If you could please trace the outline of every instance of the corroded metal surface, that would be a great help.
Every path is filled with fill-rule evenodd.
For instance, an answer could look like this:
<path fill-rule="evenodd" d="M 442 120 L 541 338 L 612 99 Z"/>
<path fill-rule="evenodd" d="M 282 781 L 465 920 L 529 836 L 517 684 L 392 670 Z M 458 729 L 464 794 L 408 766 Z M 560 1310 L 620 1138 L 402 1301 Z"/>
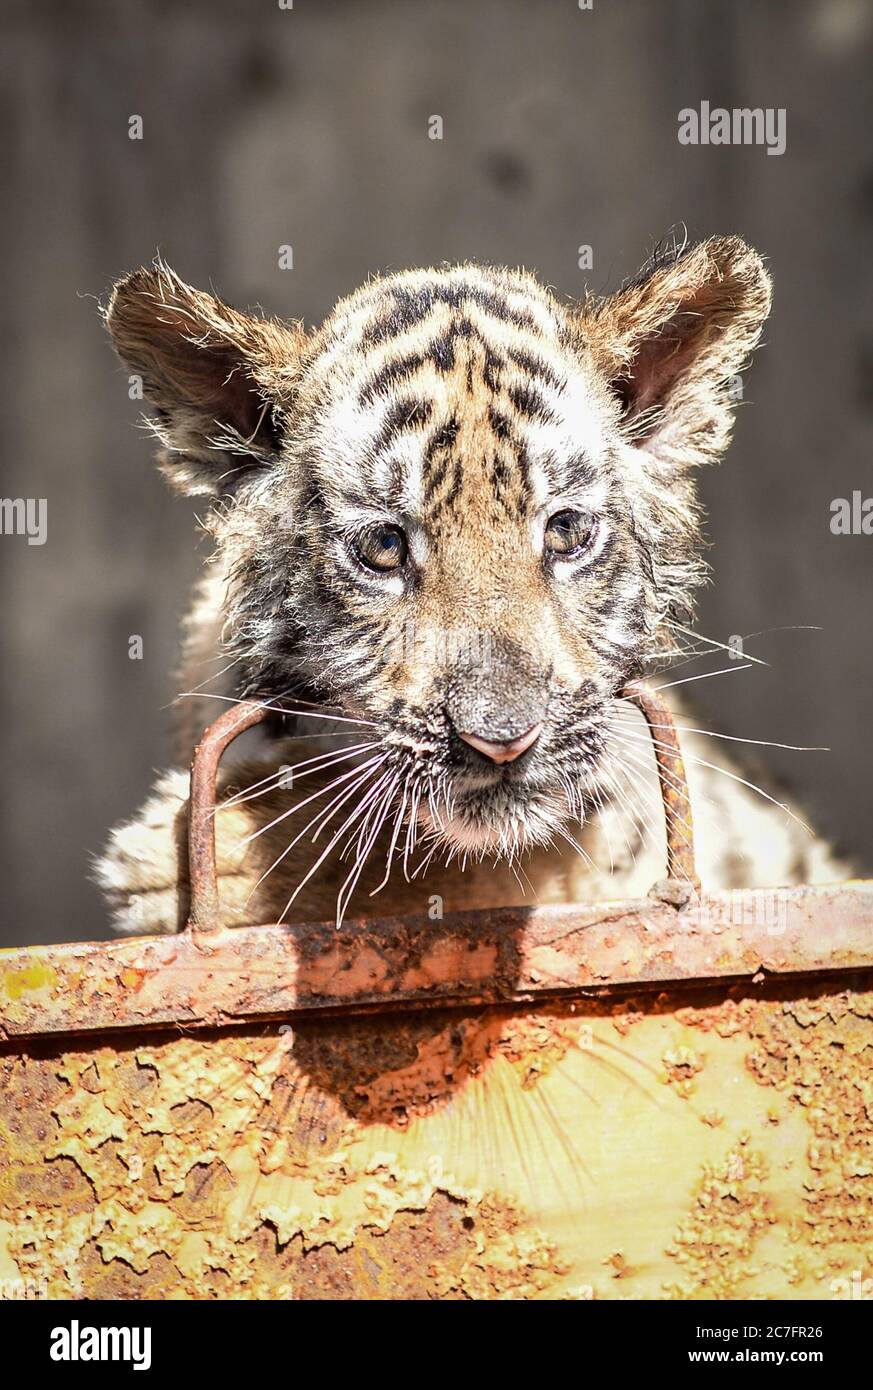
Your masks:
<path fill-rule="evenodd" d="M 873 974 L 851 988 L 729 987 L 692 998 L 683 991 L 560 1005 L 512 1014 L 503 1009 L 423 1012 L 394 1018 L 326 1018 L 183 1037 L 174 1032 L 0 1046 L 0 1286 L 60 1298 L 438 1298 L 443 1299 L 854 1298 L 873 1288 L 873 1109 L 869 1099 L 873 1051 Z"/>
<path fill-rule="evenodd" d="M 211 812 L 217 762 L 230 737 L 261 716 L 258 706 L 232 710 L 205 739 L 194 770 L 193 929 L 178 935 L 0 952 L 0 1297 L 436 1299 L 865 1298 L 873 1291 L 873 883 L 707 896 L 696 891 L 684 773 L 668 738 L 659 762 L 668 828 L 668 879 L 645 900 L 351 923 L 214 930 L 215 886 Z M 650 727 L 664 722 L 661 708 L 648 708 Z"/>
<path fill-rule="evenodd" d="M 654 898 L 603 904 L 447 914 L 440 922 L 413 918 L 346 923 L 340 933 L 331 925 L 287 925 L 218 930 L 204 939 L 193 934 L 27 948 L 0 953 L 0 1038 L 177 1024 L 190 1028 L 315 1012 L 349 1013 L 466 1004 L 523 1002 L 645 985 L 754 977 L 760 974 L 802 975 L 873 967 L 873 883 L 857 883 L 756 894 L 705 896 L 678 907 Z"/>

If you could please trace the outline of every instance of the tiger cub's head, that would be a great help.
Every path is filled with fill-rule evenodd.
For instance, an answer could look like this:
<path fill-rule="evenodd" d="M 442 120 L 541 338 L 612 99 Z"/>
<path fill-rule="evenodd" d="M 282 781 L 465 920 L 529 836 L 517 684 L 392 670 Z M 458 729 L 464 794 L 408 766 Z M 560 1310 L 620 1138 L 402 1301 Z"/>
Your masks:
<path fill-rule="evenodd" d="M 658 256 L 612 297 L 565 305 L 527 273 L 469 265 L 401 273 L 374 281 L 340 302 L 319 331 L 246 315 L 187 285 L 161 263 L 117 284 L 106 315 L 114 343 L 154 408 L 163 469 L 179 490 L 217 498 L 211 526 L 229 575 L 225 630 L 240 694 L 315 701 L 369 721 L 397 793 L 452 849 L 503 853 L 549 839 L 564 819 L 583 810 L 607 745 L 610 702 L 662 645 L 671 613 L 686 610 L 703 572 L 693 473 L 727 447 L 737 379 L 768 313 L 771 285 L 758 255 L 729 237 Z"/>

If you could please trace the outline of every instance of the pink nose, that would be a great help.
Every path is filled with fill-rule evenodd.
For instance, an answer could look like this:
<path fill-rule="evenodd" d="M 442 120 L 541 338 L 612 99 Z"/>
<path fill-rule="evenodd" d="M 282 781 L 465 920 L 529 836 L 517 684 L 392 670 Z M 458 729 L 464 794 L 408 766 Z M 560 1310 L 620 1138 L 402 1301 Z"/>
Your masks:
<path fill-rule="evenodd" d="M 495 763 L 500 764 L 516 760 L 535 743 L 542 730 L 542 724 L 538 723 L 530 728 L 527 732 L 514 739 L 507 741 L 490 741 L 462 731 L 459 735 L 462 740 Z"/>

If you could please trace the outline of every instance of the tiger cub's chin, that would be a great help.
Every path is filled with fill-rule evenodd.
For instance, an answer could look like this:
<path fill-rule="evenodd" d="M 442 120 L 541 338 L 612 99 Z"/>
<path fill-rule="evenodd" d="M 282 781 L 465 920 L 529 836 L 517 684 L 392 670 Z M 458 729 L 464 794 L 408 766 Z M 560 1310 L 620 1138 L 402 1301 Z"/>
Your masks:
<path fill-rule="evenodd" d="M 535 846 L 545 846 L 555 841 L 571 816 L 566 798 L 539 795 L 520 802 L 514 799 L 495 805 L 477 798 L 474 802 L 465 804 L 463 800 L 453 802 L 451 813 L 443 817 L 422 811 L 420 818 L 423 829 L 451 853 L 497 859 L 518 857 Z"/>

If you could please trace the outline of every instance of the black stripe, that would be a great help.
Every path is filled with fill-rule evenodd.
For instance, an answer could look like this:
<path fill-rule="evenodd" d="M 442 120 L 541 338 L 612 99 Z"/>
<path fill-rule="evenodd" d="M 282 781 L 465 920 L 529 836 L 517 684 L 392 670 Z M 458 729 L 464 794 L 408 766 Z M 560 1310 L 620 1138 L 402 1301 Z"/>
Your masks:
<path fill-rule="evenodd" d="M 429 503 L 438 489 L 442 486 L 446 478 L 451 460 L 449 455 L 445 454 L 430 471 L 424 489 L 424 502 Z"/>
<path fill-rule="evenodd" d="M 414 429 L 426 423 L 432 414 L 433 407 L 431 401 L 421 401 L 406 397 L 394 403 L 390 407 L 379 435 L 370 448 L 371 456 L 375 457 L 393 441 L 397 434 L 407 429 Z"/>
<path fill-rule="evenodd" d="M 374 345 L 407 331 L 423 321 L 437 304 L 445 304 L 454 309 L 461 309 L 465 303 L 470 303 L 499 320 L 529 331 L 538 331 L 532 316 L 528 311 L 513 309 L 499 293 L 464 281 L 450 283 L 435 283 L 412 290 L 402 286 L 394 287 L 391 291 L 393 302 L 387 314 L 368 325 L 362 336 L 362 344 Z"/>
<path fill-rule="evenodd" d="M 410 377 L 427 363 L 433 364 L 439 372 L 444 373 L 452 369 L 455 364 L 455 352 L 451 334 L 442 339 L 436 338 L 423 352 L 416 352 L 387 362 L 369 379 L 360 392 L 359 400 L 362 405 L 367 405 L 377 396 L 404 379 Z"/>
<path fill-rule="evenodd" d="M 587 456 L 581 453 L 570 458 L 563 467 L 564 475 L 573 486 L 580 487 L 593 486 L 598 476 L 596 468 Z"/>
<path fill-rule="evenodd" d="M 547 423 L 555 419 L 554 414 L 536 388 L 529 384 L 525 384 L 521 386 L 512 387 L 507 394 L 520 415 L 536 420 L 541 423 Z"/>
<path fill-rule="evenodd" d="M 436 450 L 452 447 L 455 444 L 459 430 L 459 423 L 457 417 L 453 415 L 450 419 L 438 428 L 431 437 L 426 447 L 424 458 L 426 463 L 430 463 Z"/>
<path fill-rule="evenodd" d="M 517 366 L 529 376 L 536 378 L 557 389 L 562 389 L 567 384 L 545 361 L 523 349 L 512 348 L 508 350 L 508 355 L 513 362 Z"/>
<path fill-rule="evenodd" d="M 512 434 L 512 428 L 509 419 L 492 405 L 489 405 L 488 411 L 489 421 L 491 427 L 497 438 L 503 440 L 511 438 Z"/>
<path fill-rule="evenodd" d="M 408 325 L 407 324 L 401 311 L 398 307 L 393 307 L 386 316 L 369 325 L 362 334 L 361 342 L 363 346 L 375 346 L 393 337 L 400 336 Z"/>
<path fill-rule="evenodd" d="M 463 484 L 463 467 L 459 456 L 455 456 L 453 460 L 447 454 L 446 459 L 446 466 L 443 477 L 447 476 L 449 463 L 452 462 L 454 467 L 454 473 L 451 485 L 448 492 L 435 503 L 431 515 L 431 519 L 435 519 L 455 502 L 461 491 Z"/>
<path fill-rule="evenodd" d="M 526 446 L 522 441 L 514 441 L 517 461 L 521 477 L 522 486 L 526 495 L 530 495 L 530 461 Z"/>
<path fill-rule="evenodd" d="M 443 500 L 443 506 L 447 508 L 451 506 L 455 502 L 461 491 L 463 484 L 463 469 L 460 457 L 456 457 L 455 462 L 455 472 L 453 481 L 449 492 Z"/>
<path fill-rule="evenodd" d="M 424 499 L 429 502 L 446 477 L 451 459 L 448 452 L 456 443 L 459 427 L 458 419 L 454 416 L 435 431 L 426 447 L 424 457 L 424 466 L 427 477 L 424 492 Z"/>
<path fill-rule="evenodd" d="M 512 479 L 512 472 L 505 461 L 496 456 L 492 460 L 490 475 L 491 486 L 497 500 L 503 499 Z"/>
<path fill-rule="evenodd" d="M 499 353 L 497 353 L 486 344 L 485 356 L 483 367 L 483 379 L 487 387 L 493 392 L 499 391 L 499 373 L 505 366 L 505 361 Z"/>
<path fill-rule="evenodd" d="M 450 335 L 443 339 L 435 339 L 427 352 L 427 357 L 441 373 L 447 372 L 455 367 L 455 355 L 454 344 Z"/>
<path fill-rule="evenodd" d="M 366 384 L 360 392 L 359 401 L 361 405 L 367 405 L 378 395 L 405 378 L 409 377 L 423 365 L 426 359 L 421 353 L 416 353 L 395 359 L 384 364 Z"/>

